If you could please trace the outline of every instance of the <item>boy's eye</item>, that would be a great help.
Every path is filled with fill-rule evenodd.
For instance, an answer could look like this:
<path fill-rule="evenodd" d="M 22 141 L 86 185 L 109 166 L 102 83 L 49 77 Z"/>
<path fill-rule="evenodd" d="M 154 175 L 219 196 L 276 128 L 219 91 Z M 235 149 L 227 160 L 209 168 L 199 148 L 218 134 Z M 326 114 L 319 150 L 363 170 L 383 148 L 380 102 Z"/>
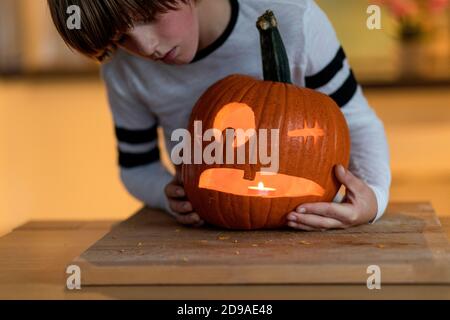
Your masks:
<path fill-rule="evenodd" d="M 124 33 L 122 33 L 112 38 L 110 42 L 110 46 L 116 46 L 118 44 L 123 44 L 126 40 L 126 34 Z"/>
<path fill-rule="evenodd" d="M 116 41 L 115 39 L 115 43 L 120 44 L 124 44 L 126 42 L 127 36 L 125 34 L 121 35 Z"/>

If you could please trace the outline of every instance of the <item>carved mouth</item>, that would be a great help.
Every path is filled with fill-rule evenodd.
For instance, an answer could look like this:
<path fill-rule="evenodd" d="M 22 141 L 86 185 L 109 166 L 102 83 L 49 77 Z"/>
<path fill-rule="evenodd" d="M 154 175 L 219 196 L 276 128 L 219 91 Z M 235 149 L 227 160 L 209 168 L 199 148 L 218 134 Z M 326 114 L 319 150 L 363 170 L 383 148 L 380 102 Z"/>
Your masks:
<path fill-rule="evenodd" d="M 254 180 L 250 180 L 244 179 L 244 170 L 229 168 L 212 168 L 206 170 L 201 173 L 199 181 L 199 188 L 202 188 L 237 195 L 269 198 L 288 197 L 319 196 L 323 196 L 325 190 L 318 184 L 311 180 L 295 176 L 287 175 L 278 173 L 274 174 L 263 174 L 257 171 Z M 271 189 L 266 191 L 251 190 L 261 182 L 266 187 Z"/>

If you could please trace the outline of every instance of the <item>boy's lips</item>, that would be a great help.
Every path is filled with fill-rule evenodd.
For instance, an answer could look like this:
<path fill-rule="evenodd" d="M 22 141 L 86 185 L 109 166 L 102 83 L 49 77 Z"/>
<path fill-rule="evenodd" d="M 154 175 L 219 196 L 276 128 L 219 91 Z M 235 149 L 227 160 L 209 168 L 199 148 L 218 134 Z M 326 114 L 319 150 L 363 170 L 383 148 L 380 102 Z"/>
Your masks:
<path fill-rule="evenodd" d="M 179 47 L 174 47 L 161 58 L 161 60 L 165 63 L 172 63 L 174 60 L 178 52 L 177 48 Z"/>

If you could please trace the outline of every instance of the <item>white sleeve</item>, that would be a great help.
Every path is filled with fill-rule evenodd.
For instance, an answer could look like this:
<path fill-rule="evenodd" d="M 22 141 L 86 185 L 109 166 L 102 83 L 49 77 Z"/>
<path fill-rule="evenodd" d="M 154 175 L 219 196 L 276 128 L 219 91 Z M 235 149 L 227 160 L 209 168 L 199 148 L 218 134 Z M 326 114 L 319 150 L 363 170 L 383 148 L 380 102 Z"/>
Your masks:
<path fill-rule="evenodd" d="M 328 95 L 339 105 L 349 126 L 351 141 L 350 171 L 366 182 L 376 195 L 378 209 L 376 217 L 372 223 L 381 218 L 387 206 L 388 202 L 391 179 L 389 151 L 383 123 L 369 105 L 360 86 L 354 76 L 347 59 L 334 30 L 329 20 L 325 14 L 314 1 L 310 1 L 306 12 L 303 26 L 307 61 L 305 76 L 305 85 Z"/>
<path fill-rule="evenodd" d="M 172 180 L 173 176 L 162 164 L 160 160 L 160 151 L 158 146 L 157 119 L 131 89 L 126 76 L 119 70 L 111 69 L 112 66 L 102 66 L 102 76 L 106 86 L 109 104 L 113 119 L 118 151 L 118 164 L 120 168 L 120 178 L 125 187 L 130 194 L 151 208 L 163 209 L 173 215 L 164 192 L 165 186 Z"/>

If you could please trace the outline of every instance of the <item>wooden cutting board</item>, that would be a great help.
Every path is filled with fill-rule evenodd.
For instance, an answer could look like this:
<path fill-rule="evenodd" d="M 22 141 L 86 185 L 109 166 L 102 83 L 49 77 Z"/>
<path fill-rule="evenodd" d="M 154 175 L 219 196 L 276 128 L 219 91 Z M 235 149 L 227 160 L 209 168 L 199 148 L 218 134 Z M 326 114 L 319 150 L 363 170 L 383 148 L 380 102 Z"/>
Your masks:
<path fill-rule="evenodd" d="M 366 225 L 344 230 L 321 232 L 304 232 L 291 229 L 264 231 L 231 231 L 210 226 L 199 228 L 185 227 L 176 223 L 167 213 L 144 208 L 127 220 L 117 225 L 104 237 L 72 262 L 81 267 L 82 285 L 142 285 L 165 284 L 359 284 L 365 285 L 369 276 L 367 269 L 370 265 L 380 266 L 382 284 L 450 284 L 450 252 L 447 238 L 430 203 L 391 203 L 384 217 L 374 225 Z"/>

